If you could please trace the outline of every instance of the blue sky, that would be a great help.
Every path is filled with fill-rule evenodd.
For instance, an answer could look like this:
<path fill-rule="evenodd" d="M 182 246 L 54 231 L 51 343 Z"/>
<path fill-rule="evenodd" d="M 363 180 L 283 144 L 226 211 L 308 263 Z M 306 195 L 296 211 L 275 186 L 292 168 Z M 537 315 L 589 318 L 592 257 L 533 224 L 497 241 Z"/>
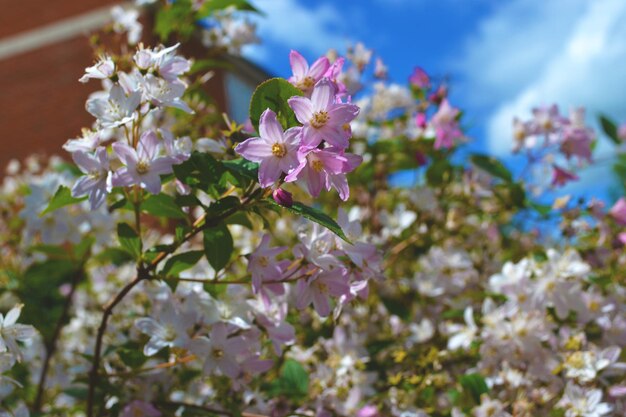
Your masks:
<path fill-rule="evenodd" d="M 588 120 L 593 123 L 596 113 L 603 112 L 621 122 L 626 120 L 626 0 L 359 0 L 251 0 L 268 15 L 258 19 L 259 32 L 264 43 L 245 52 L 247 56 L 277 75 L 289 75 L 288 53 L 291 48 L 301 51 L 310 61 L 331 47 L 343 52 L 350 42 L 362 41 L 384 60 L 389 68 L 392 81 L 403 83 L 417 64 L 436 77 L 449 77 L 452 103 L 463 108 L 473 141 L 472 148 L 508 157 L 511 144 L 510 122 L 513 115 L 527 117 L 532 106 L 557 102 L 565 113 L 573 106 L 585 105 L 588 109 Z M 594 168 L 587 173 L 583 188 L 601 181 L 606 184 L 606 170 Z M 614 151 L 609 145 L 599 147 L 604 159 Z"/>

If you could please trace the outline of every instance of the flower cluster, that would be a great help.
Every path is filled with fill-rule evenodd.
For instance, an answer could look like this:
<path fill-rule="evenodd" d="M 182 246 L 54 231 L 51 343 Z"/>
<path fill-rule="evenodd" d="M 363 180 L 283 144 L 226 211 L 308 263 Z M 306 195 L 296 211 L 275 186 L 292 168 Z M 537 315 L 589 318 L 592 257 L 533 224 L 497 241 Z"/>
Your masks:
<path fill-rule="evenodd" d="M 530 163 L 541 162 L 552 165 L 552 186 L 560 186 L 579 178 L 573 172 L 577 169 L 564 168 L 559 161 L 554 161 L 554 154 L 558 152 L 570 164 L 575 157 L 578 168 L 584 163 L 592 163 L 592 145 L 596 137 L 595 132 L 585 124 L 585 108 L 577 108 L 572 110 L 569 117 L 561 115 L 557 106 L 553 105 L 548 107 L 536 108 L 532 110 L 533 118 L 527 121 L 522 121 L 515 117 L 513 121 L 513 134 L 515 141 L 514 152 L 525 152 L 529 158 Z"/>
<path fill-rule="evenodd" d="M 343 91 L 342 84 L 335 81 L 334 73 L 341 68 L 341 61 L 337 60 L 332 66 L 325 57 L 319 59 L 309 68 L 308 63 L 298 52 L 292 51 L 290 57 L 293 75 L 289 80 L 296 86 L 302 88 L 305 96 L 293 96 L 287 101 L 301 126 L 295 126 L 284 130 L 271 108 L 264 111 L 259 122 L 259 137 L 250 138 L 238 145 L 235 150 L 248 160 L 259 163 L 259 183 L 264 187 L 273 186 L 280 178 L 286 182 L 295 182 L 306 187 L 313 197 L 317 197 L 323 188 L 327 190 L 334 188 L 338 191 L 341 199 L 345 201 L 350 197 L 346 174 L 354 170 L 361 162 L 361 158 L 357 155 L 346 152 L 351 134 L 350 122 L 360 113 L 358 106 L 342 102 Z"/>
<path fill-rule="evenodd" d="M 133 69 L 129 72 L 121 72 L 111 57 L 104 56 L 93 66 L 88 68 L 80 81 L 85 82 L 91 79 L 101 79 L 107 89 L 95 94 L 86 102 L 86 108 L 96 119 L 95 130 L 84 132 L 81 138 L 69 140 L 63 147 L 72 154 L 73 160 L 85 175 L 78 180 L 72 189 L 72 195 L 76 197 L 88 195 L 91 207 L 96 208 L 103 204 L 114 187 L 138 186 L 155 195 L 161 191 L 161 176 L 172 172 L 172 166 L 189 158 L 191 149 L 186 149 L 183 143 L 174 139 L 170 132 L 160 130 L 160 139 L 151 122 L 166 108 L 171 107 L 191 113 L 191 109 L 181 98 L 188 85 L 179 78 L 190 69 L 190 61 L 176 55 L 178 44 L 168 48 L 163 47 L 150 49 L 140 45 L 133 58 Z"/>

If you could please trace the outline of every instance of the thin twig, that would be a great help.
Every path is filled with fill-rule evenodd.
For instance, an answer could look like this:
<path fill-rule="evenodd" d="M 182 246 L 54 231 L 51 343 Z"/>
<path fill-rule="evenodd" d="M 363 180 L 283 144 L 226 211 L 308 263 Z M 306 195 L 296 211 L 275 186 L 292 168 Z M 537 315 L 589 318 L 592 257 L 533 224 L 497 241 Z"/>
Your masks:
<path fill-rule="evenodd" d="M 58 320 L 51 339 L 45 344 L 46 353 L 38 385 L 36 398 L 33 405 L 33 411 L 36 413 L 41 411 L 44 395 L 45 386 L 48 372 L 51 360 L 57 349 L 57 341 L 61 334 L 62 329 L 67 321 L 74 294 L 78 285 L 84 276 L 82 266 L 74 275 L 72 279 L 70 291 L 66 298 L 61 315 Z"/>
<path fill-rule="evenodd" d="M 87 417 L 93 417 L 93 412 L 95 389 L 98 382 L 98 372 L 100 363 L 102 347 L 103 337 L 106 331 L 108 321 L 114 309 L 132 289 L 142 281 L 150 277 L 144 269 L 140 269 L 136 278 L 125 286 L 116 296 L 105 305 L 103 315 L 97 334 L 93 361 L 92 362 L 92 367 L 89 376 L 89 385 L 87 401 Z"/>

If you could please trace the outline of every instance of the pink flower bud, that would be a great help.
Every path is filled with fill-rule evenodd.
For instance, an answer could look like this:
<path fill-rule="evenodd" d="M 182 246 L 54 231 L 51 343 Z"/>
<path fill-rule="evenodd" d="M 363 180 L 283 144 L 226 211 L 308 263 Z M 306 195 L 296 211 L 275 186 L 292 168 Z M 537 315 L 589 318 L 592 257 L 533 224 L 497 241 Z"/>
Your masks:
<path fill-rule="evenodd" d="M 359 417 L 377 417 L 379 416 L 379 412 L 375 405 L 367 405 L 358 410 L 356 416 Z"/>
<path fill-rule="evenodd" d="M 409 78 L 409 81 L 412 86 L 421 89 L 428 88 L 430 85 L 430 80 L 428 75 L 421 67 L 416 67 L 413 72 Z"/>
<path fill-rule="evenodd" d="M 425 166 L 428 162 L 427 156 L 422 152 L 421 151 L 417 151 L 415 154 L 415 158 L 417 162 L 420 167 Z"/>
<path fill-rule="evenodd" d="M 273 195 L 274 200 L 279 204 L 286 207 L 290 207 L 293 205 L 293 201 L 292 194 L 280 188 L 274 190 L 272 195 Z"/>
<path fill-rule="evenodd" d="M 622 196 L 615 204 L 610 210 L 609 213 L 616 221 L 617 223 L 622 225 L 626 225 L 626 200 Z"/>
<path fill-rule="evenodd" d="M 619 139 L 623 141 L 626 141 L 626 123 L 624 123 L 618 128 L 618 132 L 617 134 Z"/>
<path fill-rule="evenodd" d="M 421 113 L 417 113 L 415 120 L 417 127 L 424 129 L 427 125 L 427 118 L 425 114 L 420 112 Z"/>

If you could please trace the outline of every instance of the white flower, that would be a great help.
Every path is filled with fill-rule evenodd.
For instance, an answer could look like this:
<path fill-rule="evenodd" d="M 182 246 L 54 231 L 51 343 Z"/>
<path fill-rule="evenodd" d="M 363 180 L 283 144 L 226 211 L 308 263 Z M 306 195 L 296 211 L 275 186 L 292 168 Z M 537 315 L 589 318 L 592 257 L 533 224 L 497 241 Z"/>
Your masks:
<path fill-rule="evenodd" d="M 187 331 L 188 328 L 194 325 L 195 321 L 191 314 L 185 314 L 178 311 L 171 302 L 167 302 L 156 320 L 150 317 L 146 317 L 136 320 L 135 325 L 141 332 L 151 337 L 150 338 L 143 351 L 146 356 L 151 356 L 155 354 L 164 347 L 177 347 L 186 348 L 189 342 L 189 337 Z"/>
<path fill-rule="evenodd" d="M 607 415 L 612 411 L 612 407 L 608 404 L 602 402 L 602 391 L 598 389 L 586 389 L 569 382 L 565 389 L 564 395 L 556 406 L 566 408 L 565 417 L 599 417 Z"/>
<path fill-rule="evenodd" d="M 486 395 L 481 395 L 481 404 L 473 410 L 473 417 L 511 417 L 511 414 L 505 411 L 505 407 L 499 400 L 490 398 Z"/>
<path fill-rule="evenodd" d="M 127 39 L 129 44 L 134 45 L 140 40 L 143 26 L 138 22 L 139 12 L 135 9 L 125 9 L 120 6 L 115 6 L 111 9 L 111 13 L 113 20 L 113 30 L 117 33 L 121 33 L 128 32 Z"/>
<path fill-rule="evenodd" d="M 86 68 L 85 73 L 79 80 L 81 83 L 85 83 L 89 81 L 89 79 L 106 79 L 111 77 L 115 73 L 116 67 L 111 57 L 107 55 L 102 55 L 97 63 L 90 67 Z"/>
<path fill-rule="evenodd" d="M 137 115 L 135 111 L 140 104 L 142 95 L 140 91 L 134 91 L 127 96 L 120 85 L 116 84 L 112 86 L 107 99 L 99 97 L 90 98 L 86 104 L 87 111 L 97 118 L 100 125 L 105 128 L 111 128 L 124 125 L 136 119 Z"/>
<path fill-rule="evenodd" d="M 476 336 L 478 330 L 473 317 L 473 310 L 471 305 L 464 310 L 464 318 L 466 325 L 452 324 L 448 325 L 448 332 L 453 334 L 448 341 L 447 346 L 449 350 L 456 350 L 460 348 L 469 349 Z"/>
<path fill-rule="evenodd" d="M 6 352 L 8 351 L 15 355 L 17 360 L 20 361 L 22 356 L 17 341 L 26 341 L 33 337 L 36 332 L 33 326 L 20 324 L 16 323 L 21 313 L 23 306 L 22 304 L 18 304 L 13 308 L 4 316 L 0 313 L 0 352 Z"/>

